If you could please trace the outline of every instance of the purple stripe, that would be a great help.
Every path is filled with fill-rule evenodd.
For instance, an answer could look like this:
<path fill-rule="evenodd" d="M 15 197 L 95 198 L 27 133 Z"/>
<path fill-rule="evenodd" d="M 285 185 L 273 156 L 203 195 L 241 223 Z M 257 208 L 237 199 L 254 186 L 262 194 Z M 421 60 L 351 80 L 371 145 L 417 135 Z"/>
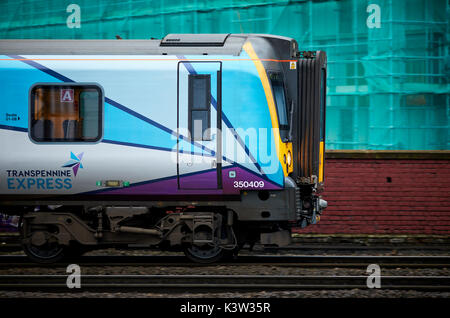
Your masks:
<path fill-rule="evenodd" d="M 180 176 L 180 184 L 190 188 L 178 189 L 177 179 L 176 176 L 169 179 L 141 184 L 125 188 L 106 190 L 102 191 L 101 194 L 124 195 L 162 195 L 166 194 L 171 195 L 202 194 L 239 194 L 241 190 L 274 190 L 282 188 L 270 182 L 253 173 L 238 167 L 228 167 L 223 170 L 223 189 L 205 189 L 203 181 L 209 179 L 216 179 L 216 171 L 199 172 L 195 174 Z M 234 181 L 260 182 L 264 182 L 264 187 L 260 187 L 234 188 Z M 236 172 L 236 178 L 229 178 L 228 173 L 231 169 Z"/>

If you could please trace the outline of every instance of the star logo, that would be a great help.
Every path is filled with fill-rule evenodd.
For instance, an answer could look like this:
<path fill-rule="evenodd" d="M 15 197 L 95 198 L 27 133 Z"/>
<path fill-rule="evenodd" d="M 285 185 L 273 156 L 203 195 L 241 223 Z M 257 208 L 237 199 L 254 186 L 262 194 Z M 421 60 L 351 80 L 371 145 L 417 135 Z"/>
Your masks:
<path fill-rule="evenodd" d="M 83 167 L 83 166 L 81 162 L 84 152 L 81 153 L 76 155 L 72 152 L 71 152 L 70 156 L 71 160 L 67 161 L 62 167 L 68 168 L 66 167 L 72 167 L 72 168 L 74 175 L 75 176 L 76 176 L 79 168 L 82 169 Z"/>

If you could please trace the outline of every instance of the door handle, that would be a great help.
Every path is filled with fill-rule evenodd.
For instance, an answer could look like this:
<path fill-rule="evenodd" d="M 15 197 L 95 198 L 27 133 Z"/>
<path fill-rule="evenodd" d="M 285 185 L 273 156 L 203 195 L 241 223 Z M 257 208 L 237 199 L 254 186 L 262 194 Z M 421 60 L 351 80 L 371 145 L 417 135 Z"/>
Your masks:
<path fill-rule="evenodd" d="M 213 160 L 212 163 L 212 168 L 216 168 L 217 165 L 216 160 Z"/>

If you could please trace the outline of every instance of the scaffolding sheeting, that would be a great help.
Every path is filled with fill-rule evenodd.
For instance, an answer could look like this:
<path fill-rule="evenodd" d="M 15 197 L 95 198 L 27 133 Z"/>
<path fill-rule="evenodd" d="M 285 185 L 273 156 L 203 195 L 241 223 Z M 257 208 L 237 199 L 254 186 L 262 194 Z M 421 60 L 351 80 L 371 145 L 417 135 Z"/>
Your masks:
<path fill-rule="evenodd" d="M 327 149 L 450 149 L 449 118 L 450 113 L 448 36 L 450 8 L 447 0 L 416 0 L 402 1 L 388 0 L 368 1 L 351 0 L 339 1 L 226 1 L 222 0 L 186 1 L 161 0 L 155 1 L 65 1 L 11 0 L 0 3 L 0 38 L 101 39 L 114 39 L 117 34 L 125 39 L 161 38 L 169 33 L 270 33 L 296 38 L 302 50 L 325 50 L 328 56 Z M 69 3 L 78 5 L 80 10 L 80 28 L 71 27 L 73 10 L 67 11 Z"/>

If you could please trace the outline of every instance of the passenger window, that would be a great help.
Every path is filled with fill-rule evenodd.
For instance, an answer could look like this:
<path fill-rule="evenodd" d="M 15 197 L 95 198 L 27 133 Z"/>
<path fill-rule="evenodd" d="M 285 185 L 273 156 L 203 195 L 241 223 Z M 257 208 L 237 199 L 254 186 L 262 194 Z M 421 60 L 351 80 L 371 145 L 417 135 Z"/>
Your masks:
<path fill-rule="evenodd" d="M 30 137 L 37 142 L 95 142 L 101 139 L 102 129 L 102 115 L 103 99 L 102 90 L 98 86 L 91 84 L 86 85 L 60 84 L 40 84 L 33 87 L 30 97 Z"/>
<path fill-rule="evenodd" d="M 190 74 L 188 78 L 189 97 L 188 108 L 189 116 L 188 120 L 189 132 L 190 130 L 192 140 L 211 140 L 210 132 L 211 94 L 211 76 L 208 74 L 194 75 Z"/>
<path fill-rule="evenodd" d="M 284 86 L 281 74 L 276 73 L 272 73 L 270 76 L 272 88 L 273 93 L 276 105 L 280 129 L 285 129 L 285 130 L 289 129 L 289 124 L 288 120 L 287 109 Z"/>

